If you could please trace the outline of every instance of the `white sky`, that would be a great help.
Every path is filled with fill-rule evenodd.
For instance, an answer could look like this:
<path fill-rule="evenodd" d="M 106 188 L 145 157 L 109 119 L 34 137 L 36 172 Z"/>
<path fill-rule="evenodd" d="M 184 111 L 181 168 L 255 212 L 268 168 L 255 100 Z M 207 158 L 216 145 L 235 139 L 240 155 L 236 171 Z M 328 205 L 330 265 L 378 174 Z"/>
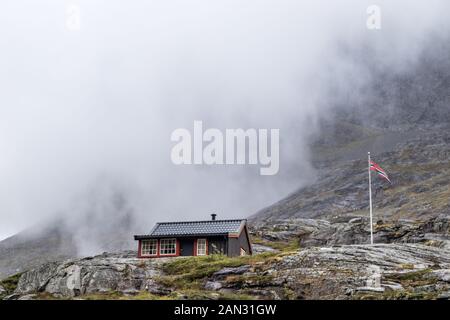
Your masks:
<path fill-rule="evenodd" d="M 333 52 L 338 42 L 351 43 L 372 37 L 393 38 L 396 45 L 386 49 L 386 58 L 398 63 L 406 55 L 414 55 L 420 47 L 420 41 L 429 31 L 446 27 L 449 4 L 444 1 L 376 1 L 382 9 L 382 29 L 376 34 L 366 28 L 366 9 L 373 1 L 228 0 L 224 1 L 199 0 L 151 1 L 86 0 L 74 1 L 42 0 L 6 0 L 0 6 L 0 239 L 57 214 L 64 217 L 77 215 L 94 190 L 114 187 L 126 195 L 136 214 L 150 225 L 157 220 L 206 218 L 214 211 L 221 217 L 247 216 L 279 199 L 315 177 L 308 159 L 307 142 L 316 122 L 326 111 L 323 106 L 322 79 L 340 75 L 330 75 L 327 67 L 341 63 Z M 202 120 L 206 127 L 229 128 L 281 128 L 281 167 L 278 176 L 260 177 L 259 166 L 231 167 L 175 167 L 170 161 L 170 132 L 184 126 L 192 131 L 193 120 Z M 73 32 L 66 28 L 66 9 L 69 4 L 79 5 L 81 15 L 81 29 Z M 113 214 L 99 213 L 105 219 L 114 219 Z"/>

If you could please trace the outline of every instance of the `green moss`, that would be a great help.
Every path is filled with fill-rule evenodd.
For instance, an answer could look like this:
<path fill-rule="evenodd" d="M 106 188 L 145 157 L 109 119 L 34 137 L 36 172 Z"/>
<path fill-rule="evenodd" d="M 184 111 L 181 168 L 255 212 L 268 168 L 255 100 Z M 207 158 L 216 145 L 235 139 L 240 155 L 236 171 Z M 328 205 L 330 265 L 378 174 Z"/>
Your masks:
<path fill-rule="evenodd" d="M 97 293 L 92 293 L 84 295 L 81 298 L 84 300 L 117 300 L 122 298 L 124 296 L 120 293 L 115 291 L 109 291 L 111 292 Z"/>
<path fill-rule="evenodd" d="M 183 290 L 178 290 L 169 295 L 169 299 L 174 299 L 205 300 L 219 300 L 217 299 L 224 300 L 254 300 L 255 297 L 244 292 L 233 293 L 229 292 L 217 292 L 198 289 L 187 289 Z"/>
<path fill-rule="evenodd" d="M 41 293 L 37 293 L 35 299 L 38 300 L 69 300 L 66 298 L 58 297 L 51 294 L 47 292 L 39 292 Z"/>
<path fill-rule="evenodd" d="M 92 300 L 173 300 L 177 299 L 202 300 L 220 299 L 223 300 L 232 300 L 255 299 L 250 295 L 242 293 L 220 293 L 208 291 L 197 289 L 186 289 L 184 290 L 179 290 L 175 291 L 168 295 L 164 296 L 157 295 L 150 293 L 146 291 L 141 291 L 135 295 L 124 295 L 120 293 L 113 291 L 105 293 L 99 293 L 84 295 L 75 299 Z"/>
<path fill-rule="evenodd" d="M 219 298 L 219 299 L 224 300 L 255 300 L 255 296 L 253 295 L 248 294 L 244 293 L 220 293 Z"/>
<path fill-rule="evenodd" d="M 383 293 L 357 294 L 353 297 L 356 299 L 363 300 L 433 300 L 437 298 L 440 292 L 414 292 L 407 290 L 399 290 L 397 291 L 387 291 Z"/>
<path fill-rule="evenodd" d="M 177 291 L 190 289 L 197 290 L 202 290 L 204 280 L 209 277 L 214 273 L 226 267 L 238 267 L 244 265 L 250 265 L 256 268 L 261 268 L 265 263 L 270 263 L 277 258 L 277 254 L 273 253 L 264 253 L 259 255 L 236 257 L 231 258 L 223 255 L 213 255 L 201 257 L 191 257 L 176 259 L 165 263 L 162 267 L 164 274 L 155 280 L 164 286 L 172 288 Z"/>
<path fill-rule="evenodd" d="M 290 288 L 285 286 L 283 289 L 283 292 L 285 299 L 290 300 L 295 300 L 299 297 L 298 296 L 295 292 L 295 291 Z"/>
<path fill-rule="evenodd" d="M 429 269 L 424 269 L 417 271 L 393 274 L 386 275 L 385 278 L 390 281 L 398 282 L 408 291 L 412 291 L 416 287 L 430 285 L 434 284 L 438 281 L 434 278 L 428 278 L 424 276 L 429 273 L 433 270 Z"/>
<path fill-rule="evenodd" d="M 213 255 L 201 257 L 191 257 L 179 259 L 175 259 L 164 264 L 162 268 L 163 272 L 169 275 L 180 275 L 187 279 L 193 280 L 207 277 L 220 270 L 226 267 L 236 267 L 249 264 L 250 266 L 260 262 L 263 262 L 276 255 L 273 253 L 264 253 L 260 255 L 236 257 L 231 258 L 223 255 Z"/>
<path fill-rule="evenodd" d="M 23 273 L 19 273 L 14 275 L 13 275 L 1 281 L 0 280 L 0 284 L 6 291 L 6 293 L 2 295 L 0 295 L 0 300 L 4 298 L 4 297 L 13 293 L 17 287 L 19 280 L 22 274 Z"/>
<path fill-rule="evenodd" d="M 269 275 L 236 275 L 232 276 L 228 276 L 225 281 L 230 284 L 241 287 L 254 286 L 256 286 L 261 287 L 270 285 L 273 281 L 273 276 Z"/>
<path fill-rule="evenodd" d="M 269 241 L 259 238 L 253 237 L 252 240 L 253 243 L 269 247 L 283 252 L 287 252 L 296 251 L 300 249 L 299 241 L 297 238 L 289 240 L 290 241 Z"/>
<path fill-rule="evenodd" d="M 428 269 L 424 269 L 416 271 L 400 273 L 390 274 L 386 275 L 386 278 L 394 281 L 407 282 L 413 282 L 420 281 L 424 280 L 424 276 L 432 271 L 431 269 L 427 268 Z"/>

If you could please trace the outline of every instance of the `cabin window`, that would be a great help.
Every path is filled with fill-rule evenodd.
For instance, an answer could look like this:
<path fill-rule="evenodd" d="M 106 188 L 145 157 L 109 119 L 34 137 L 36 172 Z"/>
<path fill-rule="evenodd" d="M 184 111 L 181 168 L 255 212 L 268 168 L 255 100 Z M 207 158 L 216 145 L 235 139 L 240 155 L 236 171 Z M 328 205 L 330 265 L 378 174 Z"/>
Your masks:
<path fill-rule="evenodd" d="M 247 254 L 245 250 L 242 248 L 240 248 L 240 256 L 245 256 Z"/>
<path fill-rule="evenodd" d="M 202 256 L 207 254 L 207 246 L 206 239 L 198 239 L 197 242 L 197 254 L 198 256 Z"/>
<path fill-rule="evenodd" d="M 176 239 L 161 239 L 160 242 L 160 255 L 175 255 L 176 253 Z"/>
<path fill-rule="evenodd" d="M 141 249 L 141 255 L 144 256 L 150 256 L 157 255 L 157 240 L 155 239 L 151 239 L 153 240 L 142 240 Z"/>

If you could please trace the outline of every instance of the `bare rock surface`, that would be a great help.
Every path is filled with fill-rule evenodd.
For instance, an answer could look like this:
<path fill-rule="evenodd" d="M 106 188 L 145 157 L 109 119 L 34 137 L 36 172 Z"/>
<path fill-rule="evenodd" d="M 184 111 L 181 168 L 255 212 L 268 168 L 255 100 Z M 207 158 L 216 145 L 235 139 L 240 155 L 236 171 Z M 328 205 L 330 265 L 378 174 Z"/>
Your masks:
<path fill-rule="evenodd" d="M 426 298 L 425 291 L 431 299 L 445 293 L 450 287 L 448 281 L 450 261 L 450 251 L 417 244 L 380 244 L 376 245 L 352 245 L 306 249 L 300 251 L 296 254 L 283 257 L 280 261 L 257 274 L 267 276 L 264 287 L 272 287 L 281 295 L 290 292 L 290 298 L 301 299 L 348 299 L 364 297 L 364 294 L 375 294 L 375 298 L 390 298 L 395 297 L 394 291 L 400 299 L 414 297 L 421 298 Z M 253 274 L 246 274 L 251 278 Z"/>
<path fill-rule="evenodd" d="M 131 294 L 136 293 L 142 290 L 146 290 L 150 292 L 160 290 L 154 279 L 161 273 L 159 267 L 166 259 L 151 259 L 145 260 L 136 258 L 134 251 L 121 254 L 105 254 L 89 258 L 67 260 L 63 262 L 48 263 L 24 273 L 19 280 L 15 293 L 23 295 L 35 292 L 46 292 L 55 296 L 70 297 L 93 293 L 98 293 L 116 291 L 126 294 Z"/>
<path fill-rule="evenodd" d="M 294 240 L 298 241 L 301 247 L 325 246 L 351 244 L 360 244 L 369 243 L 370 239 L 370 230 L 369 219 L 366 217 L 350 217 L 346 220 L 342 218 L 337 221 L 329 221 L 317 219 L 300 219 L 302 218 L 283 220 L 278 220 L 267 224 L 259 225 L 257 229 L 252 229 L 252 235 L 268 241 L 287 241 Z M 425 243 L 438 247 L 450 249 L 450 214 L 442 214 L 440 215 L 423 221 L 409 220 L 378 220 L 374 228 L 374 239 L 376 243 Z"/>
<path fill-rule="evenodd" d="M 362 299 L 367 298 L 410 299 L 444 299 L 450 288 L 450 250 L 418 244 L 377 244 L 375 245 L 348 245 L 325 247 L 314 247 L 288 253 L 279 254 L 253 264 L 244 263 L 240 266 L 224 268 L 205 277 L 203 291 L 223 293 L 251 294 L 254 298 L 287 299 Z M 163 265 L 171 259 L 136 259 L 133 252 L 119 254 L 105 254 L 100 256 L 69 260 L 59 263 L 49 263 L 24 273 L 20 278 L 16 289 L 9 299 L 34 299 L 40 292 L 63 298 L 81 298 L 85 295 L 96 293 L 117 292 L 123 295 L 133 295 L 143 291 L 165 296 L 173 290 L 171 286 L 157 281 L 163 273 Z"/>

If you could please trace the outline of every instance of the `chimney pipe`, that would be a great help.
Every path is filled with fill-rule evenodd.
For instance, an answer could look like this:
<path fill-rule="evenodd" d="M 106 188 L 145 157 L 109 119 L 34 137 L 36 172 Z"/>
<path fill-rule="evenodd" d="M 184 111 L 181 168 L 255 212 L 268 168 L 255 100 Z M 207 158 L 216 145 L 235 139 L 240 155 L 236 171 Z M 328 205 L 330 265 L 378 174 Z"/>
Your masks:
<path fill-rule="evenodd" d="M 217 214 L 213 214 L 215 213 L 211 214 L 212 221 L 215 221 L 216 219 Z"/>

